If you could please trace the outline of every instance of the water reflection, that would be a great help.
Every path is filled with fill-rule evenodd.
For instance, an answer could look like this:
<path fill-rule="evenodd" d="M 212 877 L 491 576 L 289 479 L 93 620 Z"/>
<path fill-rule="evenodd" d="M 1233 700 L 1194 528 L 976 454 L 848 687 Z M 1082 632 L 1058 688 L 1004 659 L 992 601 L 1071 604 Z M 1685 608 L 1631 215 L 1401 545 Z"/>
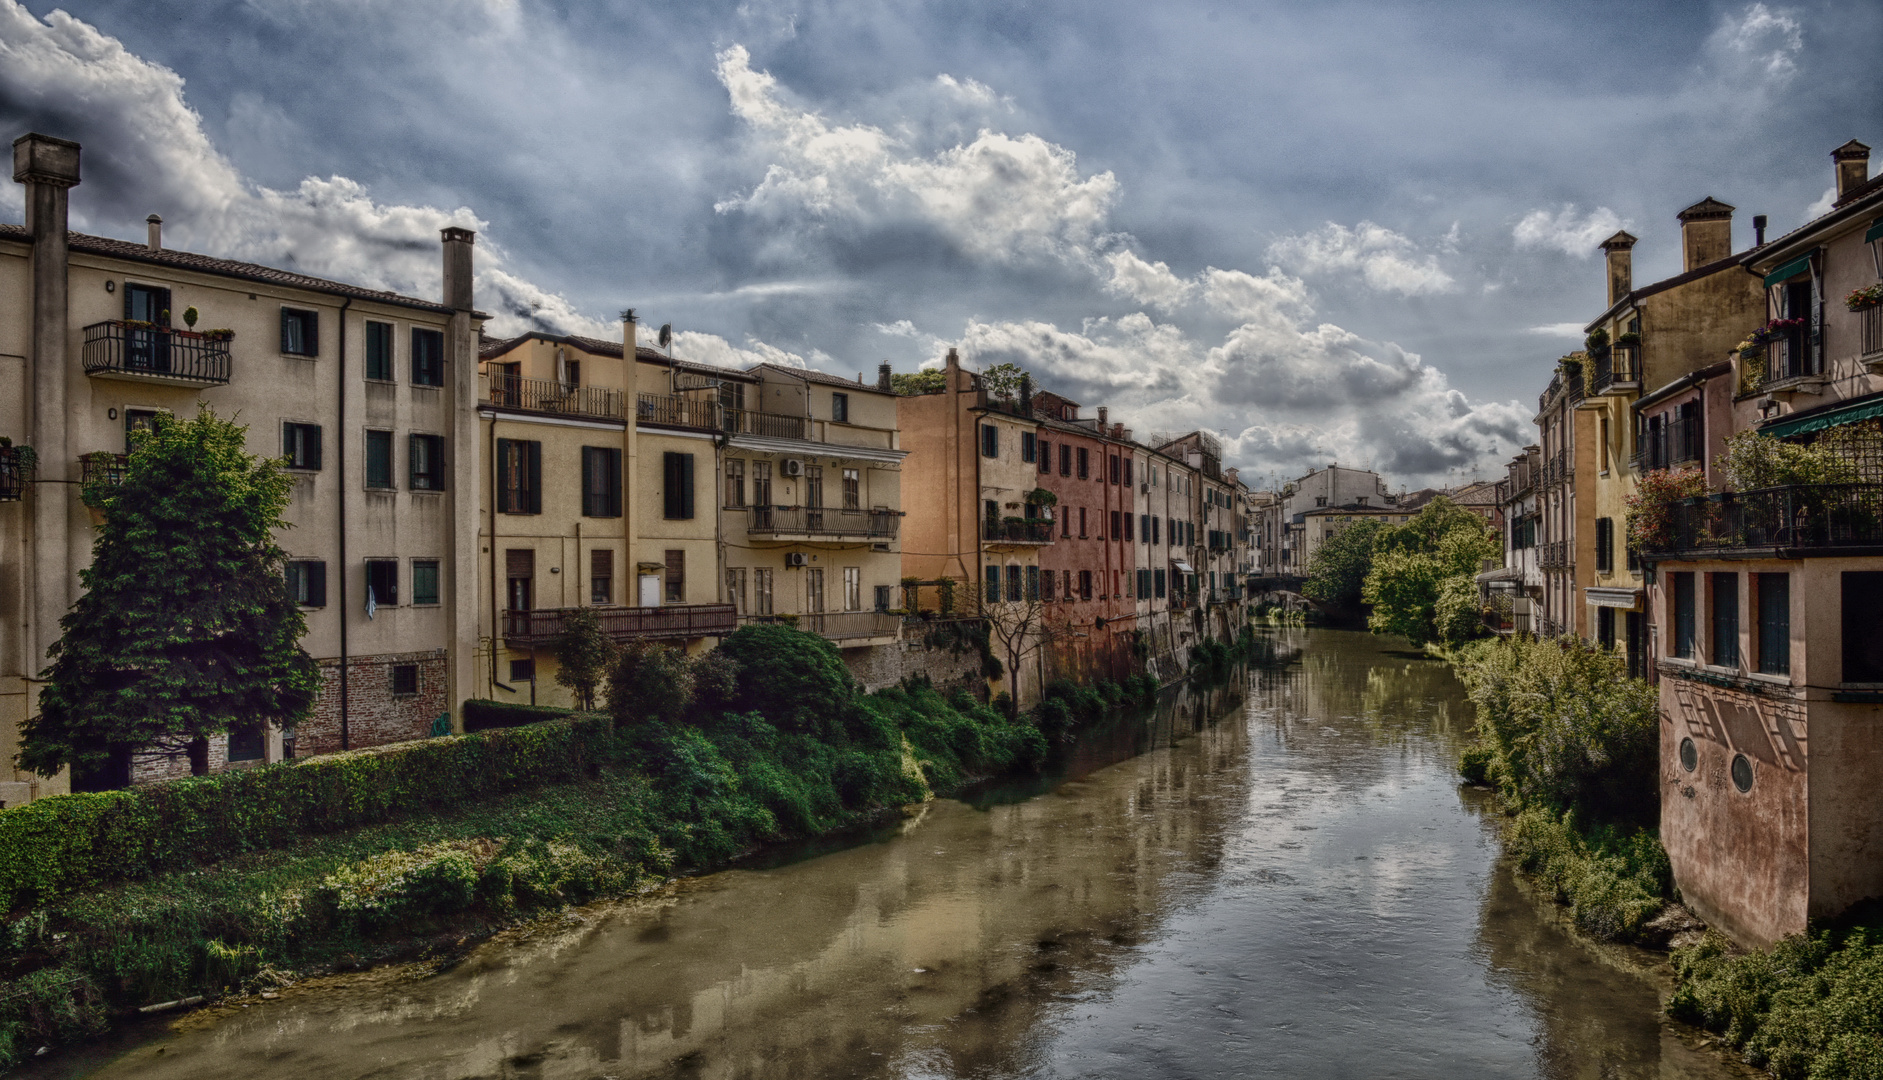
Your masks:
<path fill-rule="evenodd" d="M 1212 690 L 1170 694 L 1155 712 L 1095 731 L 1040 784 L 999 786 L 932 804 L 907 821 L 843 849 L 689 880 L 639 904 L 591 909 L 562 929 L 483 948 L 456 969 L 427 979 L 297 994 L 144 1044 L 100 1072 L 102 1076 L 707 1077 L 1386 1075 L 1693 1076 L 1708 1063 L 1670 1050 L 1654 1017 L 1655 987 L 1623 969 L 1598 962 L 1539 915 L 1497 866 L 1495 832 L 1461 797 L 1451 769 L 1467 708 L 1444 666 L 1355 633 L 1273 630 L 1247 676 Z"/>

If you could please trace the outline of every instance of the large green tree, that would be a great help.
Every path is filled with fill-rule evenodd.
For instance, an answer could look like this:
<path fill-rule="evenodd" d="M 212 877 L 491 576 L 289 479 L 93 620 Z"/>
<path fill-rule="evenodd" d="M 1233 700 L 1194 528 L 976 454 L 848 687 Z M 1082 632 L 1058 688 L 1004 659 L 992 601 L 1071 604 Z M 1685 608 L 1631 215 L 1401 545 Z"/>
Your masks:
<path fill-rule="evenodd" d="M 91 566 L 79 572 L 85 592 L 61 621 L 64 636 L 52 646 L 37 716 L 28 720 L 18 761 L 22 767 L 45 776 L 72 766 L 75 788 L 93 790 L 127 784 L 134 753 L 187 753 L 201 769 L 206 738 L 242 725 L 293 723 L 307 714 L 316 696 L 319 668 L 299 644 L 305 621 L 284 587 L 285 554 L 275 542 L 292 484 L 275 461 L 246 453 L 244 426 L 219 417 L 205 405 L 194 419 L 161 421 L 153 432 L 137 434 L 121 486 L 93 493 L 105 519 L 96 536 Z"/>
<path fill-rule="evenodd" d="M 1477 595 L 1473 578 L 1484 561 L 1498 557 L 1502 548 L 1496 535 L 1481 517 L 1439 496 L 1405 524 L 1382 526 L 1375 539 L 1372 562 L 1361 595 L 1371 607 L 1367 624 L 1375 633 L 1397 633 L 1418 644 L 1440 639 L 1455 644 L 1477 633 L 1468 613 L 1476 604 L 1466 602 Z M 1441 625 L 1441 597 L 1446 599 Z"/>
<path fill-rule="evenodd" d="M 617 647 L 604 631 L 594 608 L 579 607 L 565 614 L 562 631 L 556 640 L 554 649 L 558 667 L 554 677 L 555 681 L 571 690 L 580 708 L 593 711 L 597 692 L 607 679 L 618 652 Z"/>
<path fill-rule="evenodd" d="M 1360 605 L 1364 583 L 1371 566 L 1376 538 L 1382 525 L 1377 520 L 1366 519 L 1354 523 L 1327 536 L 1316 550 L 1309 566 L 1303 592 L 1308 598 L 1323 605 L 1352 609 Z"/>

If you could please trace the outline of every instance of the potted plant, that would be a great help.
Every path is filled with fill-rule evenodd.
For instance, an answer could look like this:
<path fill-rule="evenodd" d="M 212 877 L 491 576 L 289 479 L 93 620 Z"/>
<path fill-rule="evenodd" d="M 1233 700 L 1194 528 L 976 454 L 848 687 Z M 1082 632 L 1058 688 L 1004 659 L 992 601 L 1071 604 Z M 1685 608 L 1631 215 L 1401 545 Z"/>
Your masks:
<path fill-rule="evenodd" d="M 1642 336 L 1637 332 L 1633 331 L 1628 331 L 1616 337 L 1614 341 L 1615 346 L 1620 347 L 1633 347 L 1639 345 Z"/>
<path fill-rule="evenodd" d="M 1626 529 L 1629 546 L 1642 553 L 1670 550 L 1676 539 L 1674 532 L 1674 508 L 1679 502 L 1706 495 L 1705 473 L 1698 469 L 1688 468 L 1678 470 L 1658 469 L 1649 471 L 1640 478 L 1634 492 L 1627 498 Z"/>
<path fill-rule="evenodd" d="M 192 306 L 185 309 L 183 313 L 183 319 L 186 325 L 186 329 L 172 331 L 176 336 L 190 338 L 199 338 L 203 336 L 194 331 L 194 327 L 200 316 L 198 310 Z"/>
<path fill-rule="evenodd" d="M 1853 290 L 1843 298 L 1848 311 L 1856 312 L 1883 304 L 1883 281 L 1870 286 Z"/>
<path fill-rule="evenodd" d="M 1585 349 L 1592 356 L 1597 356 L 1606 352 L 1610 344 L 1610 336 L 1607 330 L 1602 328 L 1598 328 L 1588 334 L 1585 340 Z"/>
<path fill-rule="evenodd" d="M 216 328 L 203 331 L 202 336 L 205 340 L 216 341 L 228 341 L 233 339 L 234 333 L 232 329 L 224 328 Z"/>

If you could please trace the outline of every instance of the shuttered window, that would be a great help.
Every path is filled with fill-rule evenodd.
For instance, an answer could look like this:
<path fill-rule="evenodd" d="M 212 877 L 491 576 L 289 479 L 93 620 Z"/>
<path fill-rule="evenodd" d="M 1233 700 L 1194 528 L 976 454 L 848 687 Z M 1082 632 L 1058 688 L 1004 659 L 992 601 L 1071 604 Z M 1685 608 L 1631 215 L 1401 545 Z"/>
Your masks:
<path fill-rule="evenodd" d="M 665 452 L 663 456 L 663 476 L 664 518 L 672 520 L 692 519 L 695 514 L 694 489 L 694 455 L 687 453 Z"/>
<path fill-rule="evenodd" d="M 981 452 L 984 457 L 995 459 L 998 455 L 998 430 L 994 425 L 984 424 L 980 427 L 981 435 Z"/>
<path fill-rule="evenodd" d="M 414 386 L 443 386 L 444 347 L 443 333 L 439 330 L 413 327 L 411 337 L 411 381 Z"/>
<path fill-rule="evenodd" d="M 446 484 L 444 442 L 443 436 L 415 434 L 409 437 L 408 461 L 409 465 L 410 489 L 416 491 L 444 491 Z"/>
<path fill-rule="evenodd" d="M 283 424 L 283 454 L 286 468 L 319 471 L 322 467 L 322 448 L 321 429 L 319 425 L 288 422 Z"/>
<path fill-rule="evenodd" d="M 394 488 L 393 475 L 393 454 L 392 431 L 367 430 L 365 434 L 366 460 L 366 487 L 374 489 L 390 489 Z"/>
<path fill-rule="evenodd" d="M 318 355 L 318 315 L 315 311 L 283 308 L 281 312 L 281 352 L 285 354 L 310 357 Z"/>
<path fill-rule="evenodd" d="M 498 439 L 497 444 L 498 509 L 501 514 L 541 514 L 541 443 L 537 441 Z"/>
<path fill-rule="evenodd" d="M 287 590 L 291 600 L 300 607 L 324 607 L 326 603 L 326 567 L 324 561 L 297 560 L 286 563 Z"/>
<path fill-rule="evenodd" d="M 366 339 L 365 378 L 372 381 L 394 381 L 394 326 L 389 323 L 367 321 L 365 325 Z"/>
<path fill-rule="evenodd" d="M 618 448 L 600 447 L 583 447 L 582 456 L 583 515 L 588 517 L 607 518 L 620 517 L 622 510 L 621 452 Z"/>

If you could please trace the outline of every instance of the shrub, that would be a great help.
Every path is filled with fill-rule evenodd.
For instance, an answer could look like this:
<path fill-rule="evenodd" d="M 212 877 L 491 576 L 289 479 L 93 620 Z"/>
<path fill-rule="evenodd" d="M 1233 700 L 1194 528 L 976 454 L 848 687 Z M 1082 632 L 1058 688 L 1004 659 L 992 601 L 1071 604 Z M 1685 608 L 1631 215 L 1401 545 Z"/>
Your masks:
<path fill-rule="evenodd" d="M 571 710 L 552 706 L 539 706 L 483 699 L 469 699 L 464 702 L 462 713 L 465 731 L 469 733 L 500 728 L 518 727 L 571 716 Z"/>
<path fill-rule="evenodd" d="M 746 625 L 724 639 L 718 650 L 738 665 L 737 689 L 732 705 L 739 711 L 760 712 L 781 729 L 805 732 L 828 732 L 841 728 L 858 693 L 836 647 L 821 636 L 771 624 Z"/>
<path fill-rule="evenodd" d="M 1474 639 L 1485 636 L 1486 630 L 1481 611 L 1477 586 L 1471 575 L 1457 574 L 1440 581 L 1435 609 L 1435 633 L 1438 640 L 1449 647 L 1456 647 Z"/>
<path fill-rule="evenodd" d="M 684 652 L 675 647 L 641 639 L 633 641 L 619 650 L 609 677 L 608 697 L 610 710 L 618 723 L 625 726 L 645 722 L 678 720 L 693 702 L 695 673 Z"/>
<path fill-rule="evenodd" d="M 1572 811 L 1560 816 L 1538 807 L 1521 811 L 1506 834 L 1508 849 L 1521 869 L 1550 891 L 1556 901 L 1569 907 L 1577 928 L 1601 940 L 1640 941 L 1649 922 L 1664 909 L 1672 882 L 1668 859 L 1651 830 L 1580 829 Z"/>
<path fill-rule="evenodd" d="M 8 1068 L 31 1056 L 39 1045 L 61 1043 L 95 1035 L 106 1027 L 106 1012 L 102 995 L 91 977 L 67 967 L 48 967 L 0 986 L 0 1069 Z"/>
<path fill-rule="evenodd" d="M 453 913 L 468 908 L 476 897 L 481 874 L 479 863 L 463 845 L 438 845 L 411 852 L 390 851 L 336 871 L 320 884 L 309 899 L 311 904 L 345 928 L 371 932 L 410 921 L 416 917 Z"/>
<path fill-rule="evenodd" d="M 1625 522 L 1628 545 L 1636 551 L 1644 552 L 1666 550 L 1673 545 L 1673 508 L 1677 502 L 1706 494 L 1705 475 L 1701 470 L 1688 468 L 1679 470 L 1656 469 L 1646 472 L 1638 479 L 1635 491 L 1627 496 Z"/>

